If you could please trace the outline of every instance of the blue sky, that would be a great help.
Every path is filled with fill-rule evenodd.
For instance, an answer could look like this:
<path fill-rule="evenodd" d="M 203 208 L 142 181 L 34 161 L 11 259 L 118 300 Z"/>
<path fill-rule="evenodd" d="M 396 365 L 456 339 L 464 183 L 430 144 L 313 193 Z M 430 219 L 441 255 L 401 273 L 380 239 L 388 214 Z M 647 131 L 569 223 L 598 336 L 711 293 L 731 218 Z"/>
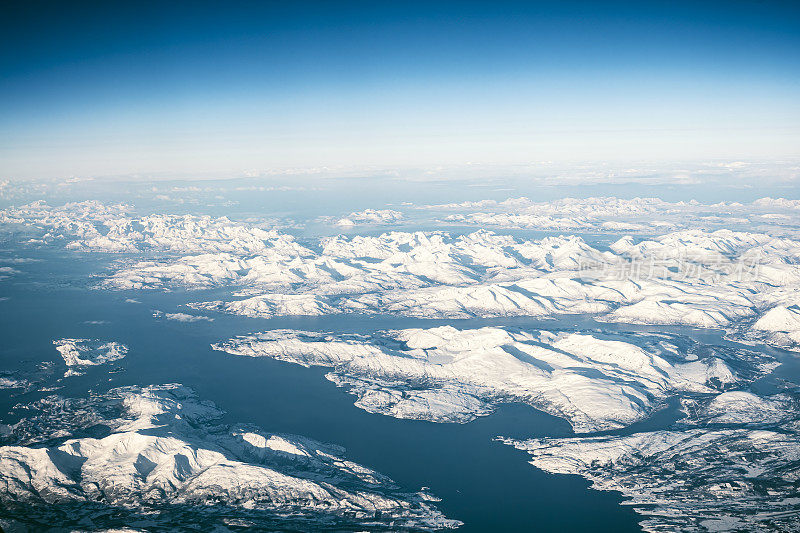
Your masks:
<path fill-rule="evenodd" d="M 32 2 L 12 8 L 0 25 L 0 178 L 18 178 L 145 173 L 200 173 L 324 166 L 402 166 L 475 163 L 514 164 L 538 161 L 648 161 L 782 159 L 800 157 L 800 9 L 791 3 L 730 1 L 726 2 L 389 3 L 229 2 L 113 5 L 109 3 L 48 4 Z"/>

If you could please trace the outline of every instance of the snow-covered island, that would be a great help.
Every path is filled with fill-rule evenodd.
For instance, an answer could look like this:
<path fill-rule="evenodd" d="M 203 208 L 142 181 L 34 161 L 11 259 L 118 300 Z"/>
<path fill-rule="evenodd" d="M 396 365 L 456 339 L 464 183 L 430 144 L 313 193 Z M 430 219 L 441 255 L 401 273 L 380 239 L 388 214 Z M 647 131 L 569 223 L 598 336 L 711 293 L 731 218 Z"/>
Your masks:
<path fill-rule="evenodd" d="M 146 529 L 194 528 L 208 530 L 233 526 L 272 530 L 351 530 L 422 531 L 457 527 L 459 522 L 445 518 L 435 507 L 436 497 L 424 492 L 404 493 L 383 475 L 343 458 L 343 449 L 298 436 L 274 434 L 246 425 L 225 426 L 218 422 L 224 413 L 183 385 L 166 385 L 119 388 L 81 400 L 51 396 L 25 408 L 34 414 L 15 424 L 1 439 L 6 445 L 0 447 L 0 526 L 7 531 L 45 529 L 53 525 L 93 530 L 115 528 L 135 523 Z"/>

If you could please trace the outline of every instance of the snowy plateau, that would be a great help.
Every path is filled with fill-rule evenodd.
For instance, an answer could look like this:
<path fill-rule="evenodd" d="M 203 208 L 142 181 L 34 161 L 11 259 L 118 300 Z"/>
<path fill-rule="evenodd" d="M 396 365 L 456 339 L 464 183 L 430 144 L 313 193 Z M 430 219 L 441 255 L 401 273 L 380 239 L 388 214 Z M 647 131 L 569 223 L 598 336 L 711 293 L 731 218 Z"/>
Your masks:
<path fill-rule="evenodd" d="M 274 225 L 236 217 L 138 212 L 133 207 L 92 201 L 53 206 L 41 201 L 0 211 L 3 238 L 25 250 L 57 250 L 66 257 L 91 258 L 100 264 L 87 283 L 92 290 L 116 292 L 132 303 L 165 293 L 181 300 L 176 309 L 160 304 L 146 313 L 175 328 L 223 327 L 239 319 L 238 326 L 211 345 L 220 358 L 264 358 L 326 370 L 325 378 L 353 396 L 358 409 L 399 419 L 464 424 L 491 414 L 502 404 L 524 404 L 566 421 L 573 430 L 569 437 L 497 438 L 499 442 L 527 452 L 531 465 L 550 474 L 580 474 L 597 490 L 616 491 L 642 516 L 645 531 L 792 530 L 800 529 L 800 390 L 797 376 L 788 373 L 800 353 L 800 205 L 794 200 L 763 198 L 750 203 L 667 202 L 656 198 L 589 198 L 536 202 L 524 197 L 445 204 L 389 206 L 309 219 L 309 227 L 325 226 L 326 232 L 306 232 L 294 221 Z M 385 476 L 344 458 L 345 450 L 303 437 L 269 433 L 253 427 L 223 423 L 221 411 L 184 386 L 143 384 L 93 392 L 88 398 L 45 397 L 13 408 L 20 418 L 0 431 L 0 506 L 4 531 L 74 517 L 73 527 L 92 530 L 119 526 L 121 515 L 134 528 L 157 529 L 189 521 L 198 528 L 429 530 L 459 527 L 458 517 L 443 516 L 432 494 L 401 489 Z M 53 342 L 73 376 L 110 362 L 125 364 L 128 347 L 117 342 L 64 338 Z M 392 326 L 353 331 L 326 327 L 335 319 L 392 320 Z M 36 380 L 3 373 L 0 389 L 33 388 Z M 12 280 L 25 275 L 26 262 L 2 274 Z M 302 319 L 313 326 L 300 328 L 285 322 Z"/>

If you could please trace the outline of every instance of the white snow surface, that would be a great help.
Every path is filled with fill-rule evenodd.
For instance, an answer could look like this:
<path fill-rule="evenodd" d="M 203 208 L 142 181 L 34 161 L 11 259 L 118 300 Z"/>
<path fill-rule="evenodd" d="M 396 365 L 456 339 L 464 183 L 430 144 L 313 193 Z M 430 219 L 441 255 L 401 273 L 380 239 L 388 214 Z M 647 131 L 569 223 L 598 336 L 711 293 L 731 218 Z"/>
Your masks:
<path fill-rule="evenodd" d="M 790 420 L 797 410 L 794 402 L 790 396 L 785 394 L 777 394 L 770 396 L 760 396 L 748 391 L 738 390 L 723 393 L 710 398 L 693 399 L 687 398 L 682 400 L 682 409 L 687 415 L 685 420 L 681 421 L 685 424 L 704 424 L 748 425 L 755 426 L 776 425 Z"/>
<path fill-rule="evenodd" d="M 342 458 L 343 450 L 302 437 L 267 433 L 253 427 L 219 425 L 222 414 L 213 404 L 199 400 L 189 388 L 173 385 L 117 388 L 87 400 L 67 400 L 51 397 L 31 407 L 45 408 L 39 416 L 25 419 L 12 428 L 15 445 L 0 446 L 0 507 L 3 515 L 33 527 L 44 527 L 57 516 L 93 528 L 122 526 L 145 516 L 160 527 L 199 527 L 209 530 L 224 525 L 224 520 L 241 519 L 259 529 L 370 530 L 429 530 L 456 527 L 460 523 L 447 519 L 430 503 L 436 499 L 425 493 L 403 493 L 385 476 Z M 102 423 L 109 433 L 99 438 L 70 436 Z"/>
<path fill-rule="evenodd" d="M 668 202 L 657 198 L 638 198 L 627 199 L 612 197 L 568 198 L 539 202 L 526 197 L 518 197 L 499 201 L 491 200 L 420 206 L 423 210 L 442 214 L 441 222 L 445 225 L 450 224 L 513 229 L 532 229 L 593 232 L 616 231 L 646 233 L 702 228 L 707 230 L 736 227 L 741 230 L 756 225 L 760 231 L 785 234 L 796 232 L 800 223 L 800 215 L 797 211 L 797 200 L 763 198 L 749 204 L 733 202 L 720 202 L 713 204 L 705 204 L 695 201 Z"/>
<path fill-rule="evenodd" d="M 164 318 L 168 320 L 186 323 L 204 322 L 210 322 L 215 319 L 201 315 L 193 315 L 181 312 L 175 313 L 166 313 L 158 310 L 153 312 L 153 318 Z"/>
<path fill-rule="evenodd" d="M 708 230 L 723 228 L 757 226 L 759 231 L 784 234 L 795 232 L 800 224 L 799 200 L 764 198 L 748 204 L 733 202 L 702 203 L 695 201 L 668 202 L 657 198 L 626 198 L 609 197 L 565 198 L 546 201 L 535 201 L 525 197 L 502 200 L 484 200 L 436 205 L 408 206 L 402 209 L 368 209 L 353 212 L 341 218 L 325 217 L 345 228 L 363 224 L 382 225 L 415 218 L 419 213 L 436 212 L 452 213 L 444 218 L 452 222 L 471 225 L 552 230 L 631 231 L 648 233 L 701 228 Z M 94 243 L 103 246 L 125 238 L 132 244 L 159 245 L 174 237 L 193 239 L 221 237 L 225 232 L 223 225 L 237 225 L 224 217 L 216 218 L 197 216 L 136 216 L 130 207 L 123 205 L 106 205 L 96 201 L 74 202 L 58 207 L 39 201 L 0 211 L 0 224 L 25 223 L 56 230 L 47 237 L 55 239 L 67 233 L 91 239 L 104 236 L 108 231 L 108 240 L 100 239 Z M 122 251 L 125 247 L 111 246 L 110 250 Z M 241 238 L 241 232 L 230 235 Z"/>
<path fill-rule="evenodd" d="M 0 389 L 24 389 L 30 387 L 30 382 L 26 380 L 14 378 L 15 377 L 0 376 Z"/>
<path fill-rule="evenodd" d="M 112 341 L 107 342 L 94 339 L 80 339 L 67 338 L 52 341 L 56 349 L 60 354 L 69 368 L 65 376 L 80 375 L 82 368 L 104 364 L 122 359 L 127 355 L 128 347 L 123 344 Z"/>
<path fill-rule="evenodd" d="M 398 211 L 386 209 L 382 210 L 367 209 L 362 211 L 353 212 L 348 215 L 337 220 L 334 224 L 341 227 L 352 227 L 358 225 L 388 225 L 396 223 L 403 219 L 403 214 Z"/>
<path fill-rule="evenodd" d="M 495 405 L 502 402 L 523 402 L 567 420 L 578 433 L 623 427 L 644 418 L 668 396 L 677 392 L 708 393 L 731 387 L 745 379 L 719 357 L 709 355 L 697 360 L 677 360 L 669 351 L 643 347 L 625 341 L 600 338 L 590 334 L 516 330 L 491 327 L 462 330 L 443 326 L 429 329 L 411 329 L 382 332 L 371 336 L 330 334 L 288 330 L 277 330 L 233 339 L 214 345 L 215 349 L 238 355 L 272 358 L 308 366 L 313 365 L 333 368 L 328 378 L 359 397 L 356 405 L 368 411 L 397 417 L 444 422 L 465 422 L 490 413 Z M 765 364 L 756 375 L 773 367 Z"/>
<path fill-rule="evenodd" d="M 692 429 L 684 431 L 657 431 L 630 435 L 581 438 L 513 440 L 503 439 L 506 443 L 529 453 L 532 465 L 551 473 L 580 475 L 591 481 L 593 489 L 619 491 L 634 509 L 646 517 L 642 525 L 647 532 L 728 530 L 747 531 L 791 531 L 800 528 L 796 484 L 800 476 L 800 437 L 797 433 L 754 429 Z"/>
<path fill-rule="evenodd" d="M 795 348 L 800 346 L 800 305 L 790 305 L 792 306 L 779 305 L 771 309 L 760 317 L 753 325 L 752 329 L 758 332 L 763 332 L 764 337 L 772 344 L 789 348 Z"/>
<path fill-rule="evenodd" d="M 40 202 L 0 212 L 0 223 L 38 228 L 42 234 L 31 243 L 61 243 L 74 250 L 133 253 L 99 284 L 113 289 L 236 288 L 244 300 L 196 302 L 197 308 L 265 318 L 289 315 L 314 315 L 349 312 L 388 313 L 424 318 L 480 318 L 506 316 L 555 317 L 568 314 L 592 314 L 604 321 L 726 329 L 735 338 L 768 342 L 793 349 L 797 346 L 797 329 L 775 330 L 771 322 L 782 307 L 790 318 L 800 297 L 800 243 L 789 229 L 777 238 L 778 232 L 684 229 L 679 225 L 661 224 L 647 231 L 659 236 L 642 238 L 622 236 L 608 249 L 596 249 L 578 236 L 554 236 L 530 240 L 479 230 L 462 236 L 442 232 L 389 232 L 375 236 L 337 236 L 302 242 L 293 236 L 221 217 L 181 215 L 133 215 L 127 207 L 86 201 L 53 208 Z M 747 205 L 728 203 L 705 205 L 694 202 L 667 203 L 657 199 L 565 199 L 541 204 L 521 198 L 479 205 L 528 210 L 528 216 L 560 216 L 571 221 L 563 225 L 547 223 L 547 228 L 574 231 L 589 212 L 607 231 L 634 231 L 640 214 L 652 222 L 656 214 L 682 214 L 686 209 L 708 218 L 708 212 L 740 214 L 765 208 L 799 214 L 789 201 L 766 200 Z M 437 209 L 462 209 L 462 204 Z M 146 250 L 152 258 L 140 259 Z"/>
<path fill-rule="evenodd" d="M 651 198 L 569 198 L 548 202 L 514 199 L 356 212 L 326 221 L 347 229 L 350 234 L 309 240 L 224 217 L 181 215 L 136 215 L 126 206 L 84 202 L 55 207 L 39 202 L 0 211 L 0 224 L 32 234 L 29 245 L 58 245 L 74 251 L 116 253 L 119 259 L 98 287 L 127 290 L 187 288 L 237 291 L 188 304 L 192 309 L 261 318 L 359 313 L 442 319 L 590 315 L 602 322 L 723 329 L 731 339 L 800 351 L 800 213 L 798 200 L 763 198 L 750 204 L 669 202 Z M 353 334 L 279 330 L 239 337 L 214 345 L 215 350 L 330 368 L 326 378 L 355 395 L 358 408 L 399 418 L 462 423 L 490 413 L 501 402 L 522 402 L 568 421 L 577 434 L 616 429 L 616 434 L 504 441 L 530 453 L 532 464 L 547 471 L 583 475 L 598 489 L 620 491 L 643 516 L 646 531 L 800 530 L 798 398 L 791 390 L 761 396 L 746 386 L 778 365 L 769 354 L 711 345 L 691 348 L 680 334 L 611 333 L 602 330 L 552 332 L 508 327 L 462 329 L 447 326 Z M 102 520 L 108 505 L 137 517 L 159 511 L 166 521 L 207 520 L 200 527 L 255 524 L 263 528 L 430 529 L 456 526 L 429 503 L 431 495 L 402 493 L 386 477 L 340 458 L 344 451 L 300 437 L 265 433 L 257 428 L 219 425 L 220 412 L 179 385 L 121 388 L 82 403 L 50 397 L 39 402 L 44 415 L 25 419 L 0 437 L 17 441 L 0 449 L 0 516 L 49 524 L 43 504 L 77 507 L 81 519 Z M 117 343 L 63 338 L 54 342 L 72 373 L 124 357 L 128 349 Z M 353 227 L 410 224 L 415 212 L 433 216 L 439 226 L 475 227 L 467 235 L 440 231 L 388 231 L 379 235 L 352 235 Z M 644 419 L 677 395 L 684 417 L 664 430 L 630 434 L 618 430 Z M 484 228 L 613 234 L 611 246 L 591 245 L 578 234 L 532 239 L 494 233 Z M 98 424 L 109 427 L 109 434 L 91 437 L 77 433 Z M 157 316 L 184 321 L 213 318 L 172 312 Z M 14 388 L 23 382 L 11 375 L 0 378 L 0 388 Z"/>
<path fill-rule="evenodd" d="M 38 228 L 44 233 L 33 242 L 48 244 L 62 242 L 67 248 L 82 251 L 125 253 L 134 253 L 150 250 L 158 250 L 179 253 L 221 252 L 238 253 L 253 253 L 277 247 L 293 245 L 284 241 L 278 232 L 264 230 L 253 225 L 234 222 L 225 217 L 213 217 L 205 215 L 170 215 L 156 214 L 141 216 L 134 215 L 129 205 L 108 205 L 95 201 L 69 203 L 59 207 L 52 207 L 41 200 L 18 208 L 11 208 L 0 212 L 0 224 L 23 224 L 32 228 Z"/>
<path fill-rule="evenodd" d="M 483 231 L 457 237 L 441 233 L 389 233 L 374 237 L 336 237 L 323 239 L 320 252 L 302 249 L 287 236 L 282 251 L 243 257 L 226 253 L 188 256 L 167 262 L 139 262 L 106 278 L 105 286 L 129 289 L 180 285 L 199 288 L 225 286 L 242 287 L 246 299 L 236 301 L 196 302 L 196 307 L 256 317 L 329 314 L 347 312 L 396 314 L 422 318 L 480 318 L 506 316 L 555 317 L 570 314 L 592 314 L 608 322 L 674 325 L 725 329 L 744 337 L 743 325 L 752 324 L 776 306 L 791 307 L 800 295 L 800 241 L 722 230 L 710 234 L 696 231 L 676 233 L 638 243 L 624 237 L 608 251 L 598 251 L 578 237 L 549 237 L 536 241 L 524 241 Z M 768 342 L 774 335 L 760 334 Z"/>

